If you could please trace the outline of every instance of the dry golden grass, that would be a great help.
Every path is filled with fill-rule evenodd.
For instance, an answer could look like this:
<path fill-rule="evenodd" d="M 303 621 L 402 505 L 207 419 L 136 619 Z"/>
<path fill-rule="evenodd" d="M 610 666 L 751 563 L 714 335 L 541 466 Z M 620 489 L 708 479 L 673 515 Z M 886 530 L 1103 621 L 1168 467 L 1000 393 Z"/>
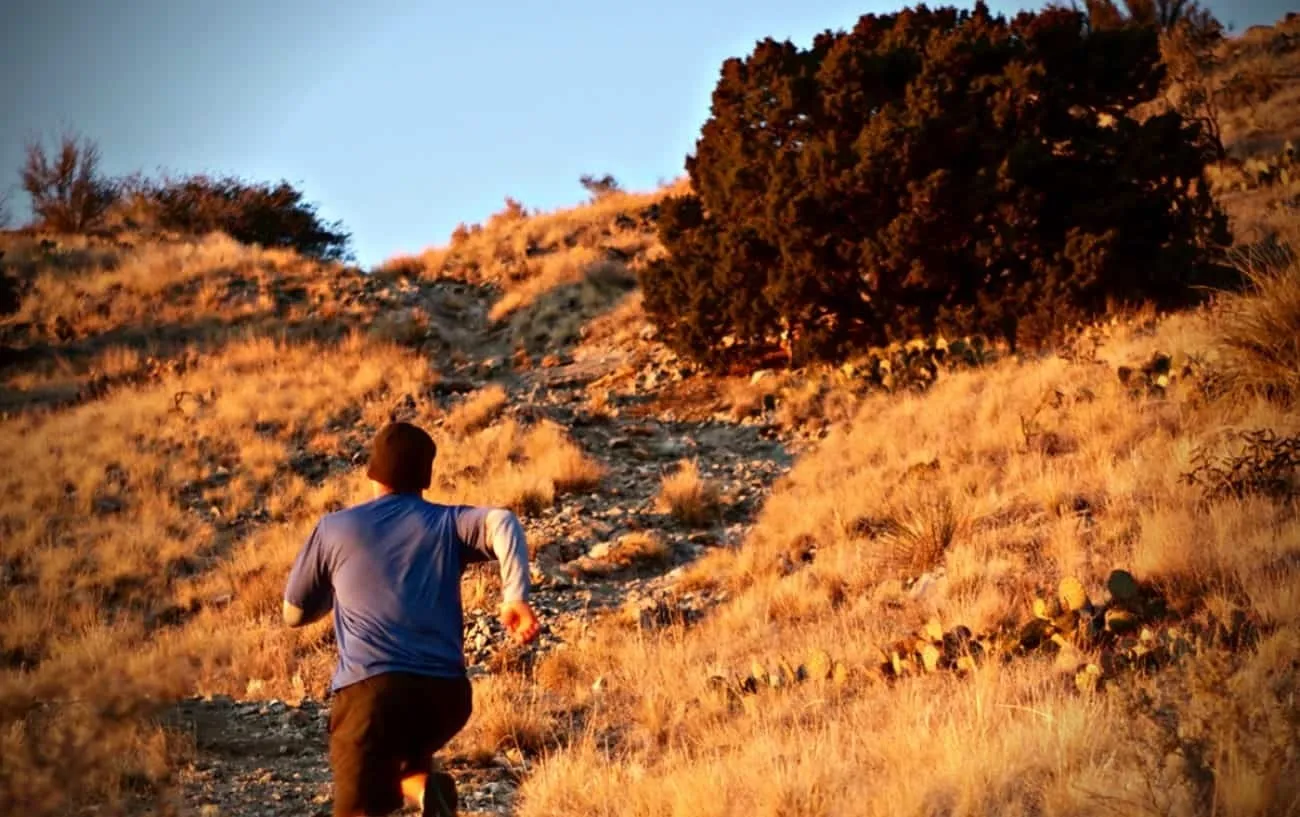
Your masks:
<path fill-rule="evenodd" d="M 564 255 L 565 250 L 575 248 L 613 247 L 632 255 L 640 251 L 654 239 L 638 225 L 621 228 L 616 222 L 621 214 L 636 220 L 641 210 L 660 201 L 664 196 L 685 191 L 689 184 L 684 177 L 668 187 L 645 193 L 618 193 L 604 197 L 594 202 L 544 213 L 519 214 L 508 209 L 493 216 L 486 224 L 463 231 L 447 245 L 429 249 L 416 257 L 428 276 L 452 275 L 479 282 L 496 283 L 508 288 L 508 282 L 528 277 L 520 274 L 532 248 L 532 258 L 545 258 L 550 255 Z M 408 255 L 391 263 L 409 270 L 416 265 Z"/>
<path fill-rule="evenodd" d="M 702 476 L 696 460 L 682 460 L 673 473 L 663 477 L 657 501 L 660 509 L 670 514 L 675 520 L 690 526 L 702 526 L 718 520 L 723 504 L 722 492 L 717 483 Z"/>
<path fill-rule="evenodd" d="M 526 213 L 511 205 L 481 225 L 457 231 L 450 244 L 430 249 L 421 254 L 395 257 L 378 268 L 377 273 L 389 277 L 455 278 L 495 288 L 499 295 L 488 313 L 489 320 L 507 325 L 512 343 L 536 354 L 577 343 L 588 323 L 628 302 L 635 287 L 635 269 L 662 252 L 651 221 L 642 214 L 667 195 L 687 189 L 685 178 L 666 188 L 647 193 L 615 193 L 583 205 L 547 213 Z"/>
<path fill-rule="evenodd" d="M 454 436 L 461 437 L 469 433 L 478 431 L 489 425 L 498 417 L 509 399 L 504 388 L 497 383 L 477 391 L 471 395 L 462 403 L 456 406 L 446 419 L 443 428 Z"/>
<path fill-rule="evenodd" d="M 32 293 L 12 320 L 46 328 L 47 336 L 54 337 L 61 326 L 65 337 L 87 338 L 114 333 L 141 335 L 155 327 L 186 328 L 202 322 L 216 327 L 250 319 L 286 319 L 292 311 L 322 319 L 335 316 L 340 305 L 336 292 L 345 279 L 360 279 L 337 266 L 307 260 L 287 250 L 269 250 L 246 247 L 218 233 L 205 238 L 133 244 L 110 244 L 83 238 L 60 238 L 58 247 L 44 252 L 35 238 L 7 236 L 2 243 L 7 255 L 35 270 Z"/>
<path fill-rule="evenodd" d="M 564 570 L 590 577 L 602 577 L 646 567 L 661 568 L 672 562 L 673 546 L 653 531 L 637 531 L 620 536 L 616 541 L 600 544 L 588 554 L 566 565 Z"/>
<path fill-rule="evenodd" d="M 1225 42 L 1220 51 L 1221 66 L 1214 80 L 1215 87 L 1232 86 L 1249 89 L 1254 92 L 1238 95 L 1244 98 L 1224 110 L 1222 125 L 1225 144 L 1237 155 L 1249 155 L 1260 150 L 1276 151 L 1284 141 L 1300 135 L 1300 85 L 1296 80 L 1300 73 L 1300 46 L 1296 43 L 1300 30 L 1300 22 L 1280 20 L 1272 27 L 1263 27 L 1244 36 L 1231 38 Z"/>
<path fill-rule="evenodd" d="M 522 788 L 520 814 L 618 815 L 845 814 L 1013 814 L 1212 813 L 1240 815 L 1296 813 L 1298 767 L 1293 748 L 1300 716 L 1290 694 L 1300 680 L 1292 658 L 1300 644 L 1300 524 L 1294 498 L 1208 497 L 1182 479 L 1197 450 L 1238 429 L 1269 428 L 1281 435 L 1300 435 L 1300 420 L 1284 405 L 1259 398 L 1209 400 L 1194 381 L 1176 382 L 1165 396 L 1128 393 L 1115 368 L 1161 351 L 1203 353 L 1226 327 L 1219 312 L 1116 328 L 1094 363 L 1052 358 L 948 375 L 926 394 L 867 396 L 851 424 L 837 429 L 780 484 L 743 547 L 714 551 L 685 576 L 691 587 L 725 587 L 729 597 L 699 625 L 629 636 L 624 624 L 599 626 L 553 675 L 585 714 L 586 729 L 546 759 Z M 1078 576 L 1091 596 L 1102 599 L 1105 576 L 1121 566 L 1164 591 L 1179 609 L 1221 612 L 1242 605 L 1264 619 L 1266 632 L 1257 647 L 1234 653 L 1211 649 L 1168 669 L 1113 679 L 1099 692 L 1085 696 L 1048 656 L 986 663 L 971 675 L 920 676 L 893 683 L 810 684 L 762 692 L 738 710 L 708 684 L 714 668 L 738 670 L 823 649 L 852 668 L 878 662 L 877 648 L 935 618 L 980 632 L 1025 621 L 1028 601 L 1066 576 Z M 928 570 L 936 579 L 916 598 L 904 583 Z M 1271 311 L 1259 292 L 1234 307 Z M 605 678 L 599 694 L 585 685 L 596 674 Z"/>
<path fill-rule="evenodd" d="M 533 352 L 540 352 L 578 343 L 590 320 L 614 308 L 629 296 L 636 283 L 634 274 L 621 262 L 605 260 L 578 269 L 576 277 L 564 279 L 549 279 L 543 276 L 528 279 L 521 289 L 512 291 L 493 307 L 493 314 L 508 322 L 511 336 L 515 344 Z"/>
<path fill-rule="evenodd" d="M 545 688 L 537 686 L 523 676 L 511 673 L 491 676 L 474 685 L 474 714 L 466 728 L 449 744 L 448 751 L 453 755 L 480 762 L 503 755 L 517 758 L 521 752 L 531 755 L 554 749 L 573 728 L 573 723 L 563 717 L 561 700 Z"/>
<path fill-rule="evenodd" d="M 644 565 L 662 566 L 670 560 L 673 552 L 671 545 L 664 541 L 662 537 L 651 531 L 637 531 L 620 537 L 615 547 L 611 549 L 611 561 L 621 569 L 633 568 Z"/>
<path fill-rule="evenodd" d="M 1279 251 L 1260 258 L 1250 258 L 1247 263 L 1248 287 L 1244 293 L 1229 295 L 1222 302 L 1214 350 L 1219 355 L 1218 366 L 1228 392 L 1242 398 L 1261 395 L 1293 404 L 1300 399 L 1300 263 L 1286 263 L 1285 254 Z"/>

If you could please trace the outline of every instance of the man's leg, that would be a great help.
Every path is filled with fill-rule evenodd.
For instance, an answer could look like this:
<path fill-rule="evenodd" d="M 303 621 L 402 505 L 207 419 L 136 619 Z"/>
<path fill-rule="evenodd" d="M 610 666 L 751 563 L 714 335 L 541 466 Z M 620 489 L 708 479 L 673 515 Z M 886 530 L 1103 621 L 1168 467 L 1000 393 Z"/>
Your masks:
<path fill-rule="evenodd" d="M 330 722 L 330 756 L 334 786 L 334 817 L 379 817 L 400 809 L 402 802 L 400 758 L 392 745 L 392 731 L 387 726 L 383 712 L 385 700 L 390 695 L 391 679 L 381 674 L 341 690 L 332 706 Z"/>
<path fill-rule="evenodd" d="M 452 679 L 420 679 L 417 699 L 420 703 L 423 724 L 415 752 L 403 765 L 401 788 L 405 797 L 413 803 L 422 807 L 425 817 L 451 817 L 457 813 L 458 801 L 454 780 L 448 773 L 432 770 L 432 756 L 455 736 L 466 725 L 472 709 L 472 688 L 467 678 Z"/>
<path fill-rule="evenodd" d="M 455 817 L 458 806 L 458 799 L 453 778 L 448 773 L 435 771 L 431 773 L 419 772 L 403 776 L 401 783 L 403 794 L 409 802 L 421 808 L 424 817 Z"/>
<path fill-rule="evenodd" d="M 404 776 L 401 781 L 401 787 L 404 797 L 408 802 L 418 806 L 423 807 L 428 774 L 421 772 Z"/>

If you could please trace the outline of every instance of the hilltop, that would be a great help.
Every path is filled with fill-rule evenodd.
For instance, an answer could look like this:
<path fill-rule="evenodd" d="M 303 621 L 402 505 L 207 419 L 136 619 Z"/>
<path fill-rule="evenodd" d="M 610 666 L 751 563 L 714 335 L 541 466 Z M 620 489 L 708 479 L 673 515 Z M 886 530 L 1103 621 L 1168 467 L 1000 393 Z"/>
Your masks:
<path fill-rule="evenodd" d="M 483 225 L 465 225 L 444 245 L 367 270 L 223 237 L 126 230 L 100 236 L 17 231 L 0 236 L 5 265 L 31 283 L 16 313 L 0 321 L 5 500 L 0 508 L 0 799 L 34 815 L 75 813 L 328 814 L 324 689 L 334 661 L 328 622 L 293 632 L 278 625 L 278 602 L 291 559 L 319 515 L 365 497 L 360 465 L 373 432 L 394 418 L 429 427 L 440 445 L 432 499 L 507 504 L 526 522 L 544 631 L 535 647 L 509 648 L 494 617 L 497 581 L 490 568 L 470 570 L 464 582 L 476 715 L 446 753 L 469 813 L 662 815 L 785 814 L 1295 813 L 1298 629 L 1300 270 L 1289 247 L 1300 247 L 1300 173 L 1294 171 L 1295 21 L 1227 43 L 1222 78 L 1263 70 L 1277 85 L 1254 109 L 1225 111 L 1227 158 L 1213 173 L 1255 287 L 1190 312 L 1118 314 L 1041 355 L 927 340 L 834 364 L 726 376 L 706 373 L 662 345 L 642 310 L 636 273 L 663 252 L 655 231 L 660 202 L 688 184 L 642 193 L 609 192 L 574 208 L 535 214 L 514 201 Z M 900 373 L 917 358 L 935 362 L 935 382 L 909 380 Z M 881 355 L 899 377 L 879 377 Z"/>

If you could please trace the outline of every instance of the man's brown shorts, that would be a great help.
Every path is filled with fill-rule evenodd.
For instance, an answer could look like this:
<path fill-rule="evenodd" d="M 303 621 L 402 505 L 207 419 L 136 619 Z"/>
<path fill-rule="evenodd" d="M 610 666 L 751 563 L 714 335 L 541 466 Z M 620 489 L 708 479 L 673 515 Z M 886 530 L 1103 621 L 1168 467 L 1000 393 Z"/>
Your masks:
<path fill-rule="evenodd" d="M 377 675 L 345 687 L 335 694 L 330 713 L 330 758 L 334 781 L 334 816 L 385 815 L 402 808 L 401 778 L 429 770 L 432 755 L 466 725 L 472 709 L 472 689 L 467 678 L 435 678 L 396 672 Z"/>

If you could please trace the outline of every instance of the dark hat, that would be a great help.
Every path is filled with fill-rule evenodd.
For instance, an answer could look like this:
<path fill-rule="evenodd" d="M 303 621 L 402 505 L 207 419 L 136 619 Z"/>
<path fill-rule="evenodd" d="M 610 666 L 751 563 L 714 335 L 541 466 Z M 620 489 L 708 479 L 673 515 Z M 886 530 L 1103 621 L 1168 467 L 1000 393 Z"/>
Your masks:
<path fill-rule="evenodd" d="M 436 445 L 428 433 L 416 426 L 405 422 L 395 422 L 382 428 L 373 442 L 367 471 L 368 477 L 399 493 L 420 493 L 431 485 L 432 466 L 436 453 Z"/>

